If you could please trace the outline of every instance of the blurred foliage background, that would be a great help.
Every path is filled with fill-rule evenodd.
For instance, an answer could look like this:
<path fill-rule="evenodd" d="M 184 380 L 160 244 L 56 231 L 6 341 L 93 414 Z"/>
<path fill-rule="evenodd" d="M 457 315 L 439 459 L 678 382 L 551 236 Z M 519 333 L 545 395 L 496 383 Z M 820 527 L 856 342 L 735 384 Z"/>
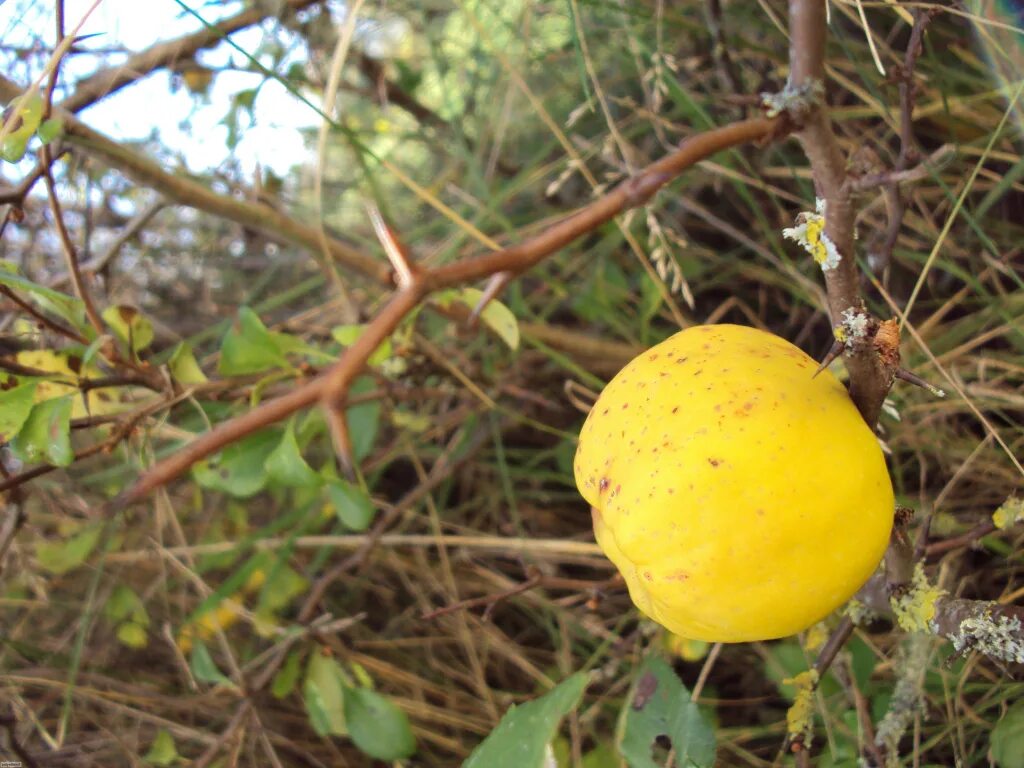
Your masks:
<path fill-rule="evenodd" d="M 120 312 L 122 356 L 168 374 L 166 389 L 119 381 L 85 393 L 82 381 L 111 375 L 73 293 L 42 184 L 19 201 L 7 195 L 34 169 L 40 136 L 2 166 L 4 286 L 42 314 L 78 329 L 78 343 L 46 327 L 5 294 L 2 313 L 4 440 L 5 489 L 31 469 L 59 466 L 7 494 L 0 594 L 0 681 L 6 708 L 0 754 L 16 741 L 45 765 L 460 765 L 511 705 L 535 698 L 580 671 L 592 673 L 581 704 L 558 702 L 543 711 L 548 766 L 684 765 L 684 745 L 657 739 L 630 753 L 628 691 L 662 657 L 699 697 L 699 737 L 717 739 L 717 765 L 766 766 L 794 761 L 782 751 L 793 676 L 806 669 L 827 628 L 782 641 L 707 649 L 677 642 L 640 618 L 596 545 L 571 473 L 576 434 L 595 392 L 635 353 L 694 323 L 736 322 L 772 330 L 820 359 L 833 341 L 818 267 L 780 234 L 816 198 L 806 161 L 795 141 L 728 151 L 699 164 L 649 203 L 583 238 L 513 282 L 476 328 L 464 321 L 478 294 L 454 290 L 431 300 L 376 354 L 347 411 L 362 472 L 354 484 L 338 473 L 322 417 L 314 410 L 247 438 L 123 515 L 104 517 L 100 509 L 144 468 L 226 418 L 289 388 L 333 360 L 389 296 L 390 287 L 270 227 L 260 232 L 172 197 L 175 178 L 317 227 L 386 265 L 364 208 L 374 200 L 418 260 L 437 265 L 526 239 L 702 130 L 758 113 L 758 93 L 780 90 L 787 75 L 786 3 L 593 0 L 394 0 L 360 5 L 344 60 L 337 57 L 351 8 L 332 0 L 297 10 L 277 1 L 158 3 L 96 18 L 66 58 L 53 101 L 57 104 L 93 71 L 123 66 L 132 48 L 133 16 L 153 13 L 186 32 L 255 7 L 265 20 L 81 111 L 80 118 L 161 167 L 166 176 L 146 184 L 70 139 L 54 170 L 68 228 L 98 307 Z M 863 196 L 858 240 L 870 310 L 882 318 L 910 308 L 903 365 L 948 391 L 945 399 L 899 384 L 880 428 L 898 497 L 939 540 L 975 531 L 1021 484 L 1024 361 L 1019 17 L 993 2 L 951 5 L 931 21 L 914 75 L 913 139 L 938 164 L 903 188 L 906 212 L 890 255 L 885 244 L 888 199 L 881 190 Z M 904 717 L 895 764 L 1020 766 L 1021 672 L 876 622 L 860 627 L 815 695 L 815 765 L 854 767 L 874 742 L 870 724 Z M 910 30 L 908 3 L 832 3 L 828 96 L 844 150 L 868 169 L 891 166 L 900 150 L 898 77 Z M 969 598 L 1021 600 L 1021 530 L 1009 528 L 933 556 L 929 570 L 943 588 Z M 53 47 L 53 3 L 8 0 L 0 56 L 6 76 L 23 87 L 44 75 Z M 68 3 L 69 25 L 88 6 Z"/>

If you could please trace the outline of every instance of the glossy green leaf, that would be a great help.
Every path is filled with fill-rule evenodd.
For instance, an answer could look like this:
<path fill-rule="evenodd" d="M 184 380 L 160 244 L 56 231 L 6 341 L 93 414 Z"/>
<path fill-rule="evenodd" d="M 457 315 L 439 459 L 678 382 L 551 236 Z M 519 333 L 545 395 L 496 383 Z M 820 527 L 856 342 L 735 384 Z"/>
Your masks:
<path fill-rule="evenodd" d="M 206 461 L 200 462 L 193 468 L 194 478 L 204 487 L 225 492 L 237 497 L 245 498 L 254 495 L 264 488 L 268 479 L 265 462 L 280 442 L 280 430 L 262 430 L 227 447 L 219 454 Z"/>
<path fill-rule="evenodd" d="M 377 692 L 364 688 L 350 688 L 345 691 L 344 710 L 349 735 L 355 745 L 364 753 L 379 760 L 388 761 L 399 760 L 410 756 L 415 752 L 416 743 L 406 714 L 391 701 Z"/>
<path fill-rule="evenodd" d="M 166 730 L 160 730 L 154 739 L 149 750 L 143 758 L 152 765 L 161 767 L 170 766 L 176 763 L 179 759 L 174 740 L 170 733 Z"/>
<path fill-rule="evenodd" d="M 589 678 L 583 673 L 575 673 L 545 695 L 523 705 L 511 707 L 488 737 L 477 747 L 463 765 L 463 768 L 544 768 L 547 747 L 553 741 L 562 719 L 579 704 Z"/>
<path fill-rule="evenodd" d="M 271 687 L 271 693 L 276 698 L 281 699 L 289 695 L 294 689 L 301 674 L 302 652 L 296 649 L 289 654 L 281 668 L 274 677 Z"/>
<path fill-rule="evenodd" d="M 289 422 L 278 444 L 267 457 L 264 464 L 266 471 L 271 478 L 285 486 L 294 487 L 316 487 L 322 482 L 321 478 L 308 464 L 303 458 L 296 439 L 293 422 Z"/>
<path fill-rule="evenodd" d="M 223 339 L 218 370 L 221 375 L 228 376 L 252 374 L 262 372 L 274 368 L 290 368 L 288 362 L 273 335 L 251 309 L 243 306 Z"/>
<path fill-rule="evenodd" d="M 1000 768 L 1024 768 L 1024 700 L 1019 700 L 1010 707 L 990 733 L 990 753 L 992 758 Z"/>
<path fill-rule="evenodd" d="M 187 342 L 181 342 L 176 346 L 169 359 L 167 364 L 172 376 L 176 382 L 182 385 L 201 384 L 209 381 L 199 366 L 191 347 Z"/>
<path fill-rule="evenodd" d="M 128 347 L 132 353 L 137 353 L 151 345 L 155 336 L 152 322 L 136 308 L 128 305 L 113 305 L 105 309 L 102 314 L 102 318 L 118 339 Z"/>
<path fill-rule="evenodd" d="M 11 440 L 21 430 L 33 407 L 37 381 L 33 379 L 24 379 L 22 383 L 9 389 L 0 391 L 0 443 L 5 443 Z"/>
<path fill-rule="evenodd" d="M 94 523 L 86 526 L 68 539 L 56 541 L 41 541 L 37 543 L 35 551 L 36 559 L 41 567 L 45 570 L 56 575 L 61 575 L 82 564 L 97 545 L 102 529 L 102 523 Z"/>
<path fill-rule="evenodd" d="M 665 762 L 652 759 L 652 749 L 659 736 L 666 736 L 671 740 L 675 758 L 675 766 L 681 768 L 713 766 L 715 756 L 715 733 L 690 697 L 690 693 L 665 661 L 655 656 L 650 656 L 639 669 L 619 721 L 618 740 L 620 753 L 631 768 L 663 768 Z"/>
<path fill-rule="evenodd" d="M 346 681 L 344 673 L 336 660 L 315 650 L 310 657 L 303 686 L 303 700 L 313 728 L 320 736 L 331 735 L 343 736 L 347 734 L 344 705 Z"/>
<path fill-rule="evenodd" d="M 70 422 L 73 404 L 71 396 L 63 396 L 43 401 L 34 405 L 17 435 L 10 443 L 11 450 L 20 460 L 33 463 L 43 461 L 59 467 L 69 466 L 74 458 L 70 437 Z"/>
<path fill-rule="evenodd" d="M 327 493 L 330 501 L 340 522 L 353 531 L 363 531 L 367 529 L 374 516 L 374 506 L 371 499 L 361 487 L 341 479 L 333 479 L 327 483 Z"/>

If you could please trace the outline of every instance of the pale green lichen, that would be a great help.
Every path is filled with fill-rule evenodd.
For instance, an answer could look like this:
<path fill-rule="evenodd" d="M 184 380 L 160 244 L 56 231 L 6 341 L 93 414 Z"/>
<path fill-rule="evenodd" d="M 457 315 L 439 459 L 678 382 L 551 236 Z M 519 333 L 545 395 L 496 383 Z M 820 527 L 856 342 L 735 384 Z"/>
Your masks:
<path fill-rule="evenodd" d="M 853 621 L 855 625 L 861 626 L 877 619 L 879 615 L 862 602 L 856 599 L 851 599 L 847 605 L 845 611 L 846 615 Z"/>
<path fill-rule="evenodd" d="M 993 618 L 989 609 L 980 615 L 965 619 L 960 623 L 957 633 L 949 637 L 957 652 L 964 652 L 968 650 L 976 650 L 990 657 L 1009 662 L 1024 663 L 1024 638 L 1020 619 L 1016 617 L 1001 616 Z"/>
<path fill-rule="evenodd" d="M 1004 530 L 1020 522 L 1024 521 L 1024 499 L 1011 496 L 993 513 L 992 520 L 997 529 Z"/>
<path fill-rule="evenodd" d="M 761 92 L 762 105 L 766 108 L 767 117 L 775 117 L 786 112 L 798 119 L 805 115 L 817 106 L 821 104 L 824 98 L 824 84 L 821 80 L 812 79 L 801 85 L 795 87 L 787 83 L 783 91 L 776 93 Z"/>
<path fill-rule="evenodd" d="M 944 590 L 929 583 L 922 563 L 916 564 L 910 588 L 891 598 L 890 602 L 899 626 L 909 632 L 931 632 L 931 622 L 934 617 L 936 601 L 946 594 Z"/>
<path fill-rule="evenodd" d="M 893 667 L 899 671 L 900 676 L 895 686 L 888 710 L 878 725 L 875 736 L 875 744 L 886 751 L 886 768 L 900 766 L 899 749 L 899 742 L 917 714 L 923 711 L 921 688 L 931 648 L 931 640 L 927 635 L 918 634 L 911 636 L 906 644 L 901 648 L 898 663 Z"/>
<path fill-rule="evenodd" d="M 804 642 L 804 649 L 810 652 L 815 652 L 819 650 L 823 647 L 829 636 L 829 628 L 823 620 L 815 624 L 806 631 Z"/>
<path fill-rule="evenodd" d="M 829 271 L 836 268 L 841 261 L 841 257 L 834 243 L 825 232 L 826 205 L 824 200 L 819 198 L 816 202 L 816 209 L 814 213 L 802 212 L 796 216 L 796 226 L 783 229 L 782 233 L 785 238 L 795 241 L 811 255 L 815 262 L 819 264 L 823 271 Z"/>
<path fill-rule="evenodd" d="M 813 734 L 814 695 L 819 679 L 817 670 L 812 669 L 801 673 L 792 678 L 783 679 L 784 684 L 793 685 L 796 689 L 793 702 L 787 713 L 787 731 L 789 739 L 793 741 L 799 738 L 805 747 L 810 747 Z"/>

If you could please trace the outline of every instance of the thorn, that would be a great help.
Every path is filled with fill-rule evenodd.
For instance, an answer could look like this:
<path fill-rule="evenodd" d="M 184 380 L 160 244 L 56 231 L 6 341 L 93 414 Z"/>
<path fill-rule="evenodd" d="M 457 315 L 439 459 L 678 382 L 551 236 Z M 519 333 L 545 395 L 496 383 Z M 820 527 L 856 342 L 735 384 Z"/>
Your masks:
<path fill-rule="evenodd" d="M 943 389 L 938 388 L 924 380 L 915 374 L 902 368 L 897 368 L 895 375 L 896 378 L 925 389 L 933 395 L 940 398 L 944 398 L 946 394 Z"/>
<path fill-rule="evenodd" d="M 489 303 L 497 297 L 512 280 L 514 276 L 510 271 L 502 271 L 492 276 L 483 292 L 481 297 L 477 304 L 472 311 L 467 321 L 468 328 L 475 328 L 481 315 Z"/>
<path fill-rule="evenodd" d="M 353 483 L 357 480 L 354 465 L 354 460 L 351 439 L 343 410 L 335 404 L 325 403 L 326 416 L 337 458 L 338 467 L 345 480 Z"/>
<path fill-rule="evenodd" d="M 401 290 L 413 284 L 416 268 L 409 251 L 397 238 L 384 219 L 378 207 L 372 203 L 366 203 L 366 209 L 374 228 L 375 233 L 395 271 L 397 287 Z"/>
<path fill-rule="evenodd" d="M 836 340 L 812 376 L 812 380 L 816 377 L 836 359 L 842 354 L 845 348 L 845 343 L 838 340 Z"/>

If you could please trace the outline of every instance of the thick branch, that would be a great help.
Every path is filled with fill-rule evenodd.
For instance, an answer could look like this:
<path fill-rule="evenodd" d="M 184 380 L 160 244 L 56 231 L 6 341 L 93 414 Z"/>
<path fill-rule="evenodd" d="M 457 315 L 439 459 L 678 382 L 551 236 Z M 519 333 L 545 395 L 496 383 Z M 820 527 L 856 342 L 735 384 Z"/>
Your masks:
<path fill-rule="evenodd" d="M 687 139 L 675 152 L 650 165 L 635 177 L 621 184 L 605 196 L 523 244 L 417 273 L 412 283 L 399 290 L 378 314 L 353 346 L 349 347 L 338 361 L 325 372 L 283 396 L 266 402 L 248 412 L 221 424 L 153 467 L 118 498 L 118 506 L 133 503 L 187 471 L 192 465 L 248 434 L 285 418 L 298 410 L 325 398 L 333 400 L 345 391 L 349 383 L 363 368 L 370 355 L 432 291 L 471 282 L 502 272 L 521 273 L 570 242 L 628 209 L 643 205 L 662 187 L 689 167 L 717 152 L 733 146 L 771 137 L 780 131 L 784 121 L 777 119 L 755 119 L 717 128 Z"/>
<path fill-rule="evenodd" d="M 797 136 L 810 162 L 818 195 L 826 201 L 826 235 L 832 240 L 841 256 L 840 264 L 824 273 L 832 325 L 838 324 L 845 310 L 861 311 L 863 304 L 859 291 L 860 274 L 856 264 L 854 230 L 856 211 L 847 180 L 846 160 L 825 110 L 819 106 L 807 116 Z M 790 0 L 790 87 L 798 89 L 825 82 L 824 58 L 827 35 L 825 0 Z M 868 424 L 872 426 L 876 423 L 884 400 L 892 384 L 896 370 L 876 354 L 872 345 L 864 344 L 847 356 L 846 361 L 850 376 L 850 395 Z"/>

